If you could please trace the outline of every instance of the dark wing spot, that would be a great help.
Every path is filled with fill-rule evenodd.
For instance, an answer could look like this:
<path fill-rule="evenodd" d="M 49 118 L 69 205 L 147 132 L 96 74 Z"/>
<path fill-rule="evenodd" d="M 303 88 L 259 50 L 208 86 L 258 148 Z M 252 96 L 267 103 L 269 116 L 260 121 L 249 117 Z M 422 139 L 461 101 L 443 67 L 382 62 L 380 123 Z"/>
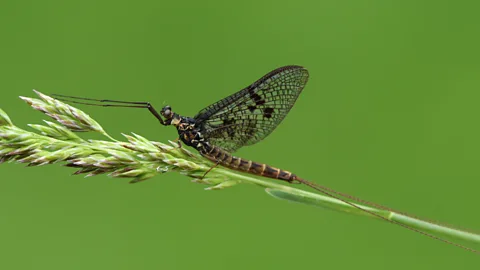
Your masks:
<path fill-rule="evenodd" d="M 269 118 L 271 118 L 274 111 L 274 108 L 265 108 L 264 111 L 264 117 Z"/>
<path fill-rule="evenodd" d="M 249 96 L 256 102 L 262 99 L 261 98 L 261 97 L 256 93 L 254 93 Z"/>
<path fill-rule="evenodd" d="M 255 93 L 254 89 L 250 89 L 249 92 L 250 98 L 254 100 L 253 101 L 257 104 L 255 105 L 260 105 L 265 104 L 266 101 L 264 99 L 263 100 L 261 96 L 256 93 Z"/>
<path fill-rule="evenodd" d="M 261 98 L 261 96 L 256 93 L 252 93 L 254 94 L 250 94 L 250 96 L 254 101 L 257 105 L 261 105 L 265 103 L 265 100 Z"/>
<path fill-rule="evenodd" d="M 225 125 L 229 125 L 233 123 L 235 121 L 232 119 L 223 119 L 223 124 Z"/>
<path fill-rule="evenodd" d="M 265 108 L 264 112 L 265 111 L 267 113 L 273 113 L 274 112 L 274 108 Z"/>
<path fill-rule="evenodd" d="M 249 112 L 252 112 L 253 114 L 254 110 L 258 107 L 251 105 L 249 107 L 248 105 L 248 109 L 251 111 Z"/>

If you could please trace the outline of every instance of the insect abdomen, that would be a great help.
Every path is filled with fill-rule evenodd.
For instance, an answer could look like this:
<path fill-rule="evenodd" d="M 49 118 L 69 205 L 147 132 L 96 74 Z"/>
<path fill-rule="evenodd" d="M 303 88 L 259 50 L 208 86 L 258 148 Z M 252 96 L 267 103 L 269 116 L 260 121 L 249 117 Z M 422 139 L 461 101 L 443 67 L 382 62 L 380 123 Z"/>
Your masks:
<path fill-rule="evenodd" d="M 288 171 L 282 170 L 263 163 L 260 163 L 234 156 L 224 150 L 217 147 L 213 147 L 209 153 L 204 152 L 203 155 L 212 161 L 226 167 L 240 171 L 247 172 L 253 174 L 275 179 L 284 180 L 290 182 L 296 179 L 295 175 Z"/>

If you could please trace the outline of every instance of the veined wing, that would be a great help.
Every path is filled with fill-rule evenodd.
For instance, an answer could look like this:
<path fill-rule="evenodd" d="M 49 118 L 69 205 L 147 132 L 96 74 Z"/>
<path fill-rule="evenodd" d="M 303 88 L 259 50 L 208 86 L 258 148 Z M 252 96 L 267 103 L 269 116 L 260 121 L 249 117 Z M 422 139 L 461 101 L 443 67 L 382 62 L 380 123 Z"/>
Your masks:
<path fill-rule="evenodd" d="M 286 66 L 274 70 L 264 76 L 249 86 L 207 107 L 199 112 L 195 117 L 197 126 L 202 134 L 209 142 L 230 152 L 234 152 L 242 146 L 254 144 L 268 136 L 285 117 L 292 107 L 303 89 L 308 80 L 308 72 L 305 68 L 298 66 Z"/>

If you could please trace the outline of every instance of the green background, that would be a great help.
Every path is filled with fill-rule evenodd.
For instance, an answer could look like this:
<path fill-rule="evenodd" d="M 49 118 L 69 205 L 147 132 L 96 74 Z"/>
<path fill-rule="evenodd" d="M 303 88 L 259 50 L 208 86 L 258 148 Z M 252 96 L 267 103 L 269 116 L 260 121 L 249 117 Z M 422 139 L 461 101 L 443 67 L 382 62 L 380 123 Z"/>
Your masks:
<path fill-rule="evenodd" d="M 246 86 L 274 68 L 289 64 L 304 65 L 310 72 L 310 81 L 291 112 L 273 134 L 257 145 L 240 149 L 238 155 L 293 171 L 302 177 L 341 191 L 417 215 L 473 229 L 480 228 L 478 209 L 480 134 L 479 124 L 480 52 L 478 1 L 283 1 L 0 1 L 0 105 L 19 127 L 47 118 L 29 107 L 16 96 L 33 96 L 32 88 L 48 93 L 70 94 L 96 98 L 149 101 L 160 108 L 165 101 L 181 114 L 192 116 L 202 108 Z M 470 269 L 479 262 L 477 255 L 384 222 L 276 200 L 255 186 L 241 185 L 221 191 L 204 191 L 202 186 L 179 174 L 170 173 L 136 185 L 103 176 L 84 179 L 80 176 L 70 176 L 73 170 L 56 165 L 30 168 L 17 164 L 2 164 L 0 168 L 0 269 L 386 269 Z M 118 139 L 120 132 L 135 132 L 154 140 L 165 142 L 176 137 L 176 130 L 159 125 L 146 111 L 89 107 L 81 107 Z"/>

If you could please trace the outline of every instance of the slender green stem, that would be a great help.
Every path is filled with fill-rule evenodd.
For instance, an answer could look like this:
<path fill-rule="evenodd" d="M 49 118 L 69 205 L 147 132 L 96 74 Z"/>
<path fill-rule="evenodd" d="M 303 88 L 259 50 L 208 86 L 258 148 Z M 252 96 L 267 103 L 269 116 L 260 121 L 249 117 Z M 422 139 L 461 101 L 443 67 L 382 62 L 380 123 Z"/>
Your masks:
<path fill-rule="evenodd" d="M 440 225 L 414 218 L 390 211 L 378 209 L 358 204 L 353 204 L 363 209 L 381 216 L 379 217 L 374 216 L 351 205 L 333 198 L 318 194 L 303 191 L 299 192 L 290 190 L 278 189 L 270 187 L 266 189 L 267 193 L 277 198 L 281 199 L 305 204 L 357 215 L 366 216 L 379 219 L 380 217 L 409 226 L 409 227 L 438 235 L 446 236 L 451 238 L 470 242 L 480 244 L 480 235 L 477 234 Z"/>

